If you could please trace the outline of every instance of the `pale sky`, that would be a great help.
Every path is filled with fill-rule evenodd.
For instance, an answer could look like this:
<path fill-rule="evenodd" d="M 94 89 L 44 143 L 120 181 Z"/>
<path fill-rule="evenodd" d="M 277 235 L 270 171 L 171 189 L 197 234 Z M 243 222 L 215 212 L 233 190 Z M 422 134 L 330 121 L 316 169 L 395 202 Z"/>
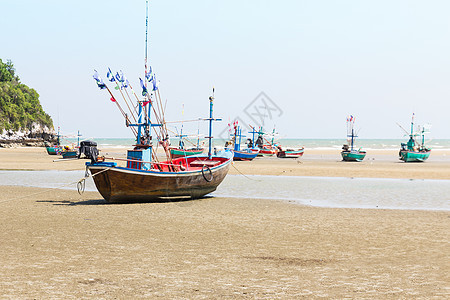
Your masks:
<path fill-rule="evenodd" d="M 178 120 L 205 117 L 209 114 L 208 98 L 214 85 L 216 90 L 215 115 L 225 120 L 214 128 L 217 136 L 231 119 L 238 117 L 245 123 L 257 124 L 245 114 L 262 103 L 251 103 L 263 91 L 279 109 L 264 121 L 269 131 L 274 123 L 281 136 L 296 138 L 345 138 L 347 114 L 355 115 L 360 138 L 402 138 L 403 134 L 396 122 L 408 128 L 413 111 L 418 123 L 432 123 L 432 138 L 450 138 L 450 1 L 402 1 L 394 0 L 378 1 L 284 0 L 277 1 L 255 0 L 192 1 L 178 0 L 151 0 L 149 10 L 149 60 L 160 81 L 160 92 L 167 105 L 167 120 Z M 145 0 L 124 1 L 0 0 L 1 26 L 0 56 L 4 61 L 11 59 L 22 82 L 38 91 L 43 108 L 66 133 L 80 131 L 86 137 L 132 137 L 131 131 L 124 126 L 125 122 L 105 91 L 100 91 L 91 77 L 95 68 L 105 80 L 108 66 L 114 71 L 122 70 L 136 89 L 144 71 Z M 189 124 L 185 130 L 196 130 L 197 125 Z M 182 116 L 182 103 L 186 107 Z"/>

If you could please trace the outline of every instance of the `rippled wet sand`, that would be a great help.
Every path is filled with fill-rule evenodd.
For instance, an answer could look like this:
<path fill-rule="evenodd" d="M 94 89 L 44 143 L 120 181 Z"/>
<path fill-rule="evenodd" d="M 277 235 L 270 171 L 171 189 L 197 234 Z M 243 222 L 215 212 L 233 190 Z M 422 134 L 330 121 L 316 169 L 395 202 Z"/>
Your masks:
<path fill-rule="evenodd" d="M 79 196 L 75 191 L 47 190 L 32 188 L 1 186 L 0 191 L 0 278 L 0 298 L 157 298 L 306 298 L 320 297 L 331 298 L 445 298 L 450 296 L 450 267 L 448 262 L 450 217 L 449 212 L 323 208 L 315 208 L 273 200 L 224 198 L 219 197 L 185 202 L 107 205 L 95 191 Z"/>

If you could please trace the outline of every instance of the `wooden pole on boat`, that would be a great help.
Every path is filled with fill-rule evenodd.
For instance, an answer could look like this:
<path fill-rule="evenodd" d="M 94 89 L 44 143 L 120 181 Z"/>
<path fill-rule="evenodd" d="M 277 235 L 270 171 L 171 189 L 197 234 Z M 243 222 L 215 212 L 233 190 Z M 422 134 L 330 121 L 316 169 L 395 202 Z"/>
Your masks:
<path fill-rule="evenodd" d="M 209 128 L 209 137 L 208 135 L 209 140 L 208 157 L 210 159 L 212 159 L 212 130 L 213 114 L 213 110 L 214 92 L 214 87 L 213 90 L 213 95 L 209 97 L 210 105 L 210 109 Z"/>

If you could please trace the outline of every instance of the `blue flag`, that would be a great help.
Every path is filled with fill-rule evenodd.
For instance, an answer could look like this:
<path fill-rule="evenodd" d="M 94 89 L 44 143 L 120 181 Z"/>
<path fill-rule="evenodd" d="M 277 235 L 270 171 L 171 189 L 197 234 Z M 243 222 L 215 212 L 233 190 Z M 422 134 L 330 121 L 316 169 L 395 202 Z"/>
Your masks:
<path fill-rule="evenodd" d="M 128 88 L 129 86 L 129 82 L 127 78 L 124 78 L 124 82 L 122 83 L 124 88 Z"/>
<path fill-rule="evenodd" d="M 147 81 L 150 82 L 153 80 L 153 74 L 151 66 L 150 66 L 148 71 L 146 71 L 145 76 Z"/>
<path fill-rule="evenodd" d="M 110 68 L 108 68 L 107 77 L 108 78 L 110 82 L 114 82 L 115 80 L 114 74 L 112 72 Z"/>
<path fill-rule="evenodd" d="M 125 81 L 123 72 L 121 70 L 119 75 L 119 72 L 116 73 L 115 77 L 118 82 L 122 82 L 123 83 Z"/>
<path fill-rule="evenodd" d="M 105 89 L 106 87 L 105 83 L 103 81 L 99 76 L 98 72 L 95 70 L 94 69 L 94 73 L 93 77 L 96 81 L 97 84 L 100 89 Z"/>
<path fill-rule="evenodd" d="M 146 88 L 142 79 L 140 77 L 139 80 L 140 78 L 140 82 L 143 92 L 142 90 L 142 95 L 145 96 L 148 94 L 147 88 Z"/>
<path fill-rule="evenodd" d="M 153 91 L 157 91 L 158 90 L 159 82 L 160 81 L 157 81 L 155 76 L 153 76 L 152 84 L 153 86 Z"/>

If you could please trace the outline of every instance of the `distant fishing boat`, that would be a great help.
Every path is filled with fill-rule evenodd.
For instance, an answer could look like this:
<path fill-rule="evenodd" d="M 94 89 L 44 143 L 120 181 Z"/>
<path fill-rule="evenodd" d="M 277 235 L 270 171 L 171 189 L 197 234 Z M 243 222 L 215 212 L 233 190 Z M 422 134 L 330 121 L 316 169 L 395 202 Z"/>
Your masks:
<path fill-rule="evenodd" d="M 278 150 L 279 149 L 275 146 L 271 145 L 262 145 L 258 148 L 260 148 L 260 151 L 258 156 L 262 156 L 267 157 L 274 156 L 277 154 Z"/>
<path fill-rule="evenodd" d="M 199 140 L 200 136 L 198 134 L 197 137 L 197 144 L 195 147 L 189 148 L 185 148 L 185 145 L 184 138 L 188 136 L 183 134 L 182 128 L 181 131 L 179 135 L 178 134 L 179 139 L 179 143 L 178 147 L 171 147 L 169 148 L 170 152 L 172 158 L 177 158 L 189 156 L 202 154 L 204 150 L 204 148 L 200 147 L 200 143 Z"/>
<path fill-rule="evenodd" d="M 55 145 L 53 146 L 48 146 L 47 145 L 46 150 L 49 155 L 57 155 L 61 154 L 62 148 L 59 146 Z"/>
<path fill-rule="evenodd" d="M 399 159 L 405 162 L 422 162 L 426 161 L 429 157 L 431 152 L 431 148 L 425 146 L 425 134 L 429 132 L 428 128 L 425 126 L 419 127 L 417 132 L 414 132 L 414 118 L 415 114 L 413 113 L 412 117 L 410 134 L 402 127 L 398 124 L 405 132 L 409 137 L 408 143 L 401 143 L 401 148 L 399 152 Z M 416 137 L 421 137 L 421 142 L 417 141 Z"/>
<path fill-rule="evenodd" d="M 61 154 L 63 159 L 72 159 L 77 158 L 79 153 L 80 137 L 81 136 L 79 131 L 78 130 L 77 137 L 77 146 L 75 147 L 71 146 L 73 147 L 66 146 L 62 147 L 62 149 L 60 153 Z"/>
<path fill-rule="evenodd" d="M 174 148 L 170 148 L 170 151 L 172 158 L 178 158 L 188 156 L 203 154 L 204 148 L 190 148 L 186 149 Z"/>
<path fill-rule="evenodd" d="M 277 153 L 277 157 L 280 158 L 300 158 L 304 153 L 304 147 L 298 148 L 288 148 L 284 149 L 280 146 Z"/>
<path fill-rule="evenodd" d="M 46 149 L 48 155 L 57 155 L 61 154 L 62 148 L 62 147 L 60 144 L 60 130 L 58 126 L 57 140 L 56 144 L 51 146 L 47 146 Z"/>
<path fill-rule="evenodd" d="M 361 148 L 357 149 L 354 148 L 354 143 L 357 136 L 355 133 L 354 128 L 355 119 L 351 114 L 347 119 L 347 144 L 344 144 L 342 148 L 341 154 L 343 161 L 345 161 L 362 162 L 366 155 L 366 151 L 361 150 Z"/>
<path fill-rule="evenodd" d="M 262 128 L 261 126 L 257 132 L 256 127 L 252 127 L 252 131 L 250 133 L 254 134 L 253 135 L 253 141 L 256 147 L 260 149 L 258 156 L 269 157 L 277 155 L 278 149 L 277 144 L 276 146 L 274 140 L 275 134 L 275 130 L 274 128 L 272 135 L 271 133 L 272 138 L 271 142 L 265 138 L 266 133 L 264 133 Z M 256 140 L 256 142 L 254 138 L 255 134 L 259 135 L 258 136 Z"/>
<path fill-rule="evenodd" d="M 140 99 L 122 73 L 114 76 L 109 68 L 107 75 L 109 81 L 114 82 L 130 112 L 126 113 L 115 96 L 95 71 L 94 77 L 100 89 L 106 89 L 109 93 L 112 102 L 116 104 L 136 138 L 134 149 L 128 150 L 126 159 L 111 158 L 103 157 L 99 158 L 93 155 L 86 166 L 92 175 L 96 186 L 101 195 L 109 202 L 125 202 L 148 201 L 170 198 L 199 198 L 214 191 L 223 180 L 227 174 L 233 158 L 233 152 L 227 150 L 219 152 L 212 148 L 212 122 L 220 120 L 213 117 L 214 88 L 213 95 L 209 97 L 210 109 L 209 118 L 203 120 L 209 121 L 209 146 L 207 155 L 196 155 L 173 159 L 169 150 L 168 133 L 164 116 L 165 107 L 162 103 L 157 80 L 151 69 L 147 67 L 147 44 L 146 42 L 145 73 L 144 80 L 140 79 L 143 99 Z M 157 155 L 157 150 L 160 145 L 164 149 L 165 160 L 161 161 Z M 115 162 L 106 162 L 110 159 L 126 161 L 126 167 L 120 166 Z M 130 105 L 129 91 L 137 101 L 137 106 Z M 153 140 L 152 131 L 156 133 L 157 139 Z M 148 24 L 148 2 L 146 24 Z"/>
<path fill-rule="evenodd" d="M 233 160 L 238 161 L 250 161 L 257 157 L 257 156 L 261 149 L 249 147 L 246 149 L 241 149 L 242 135 L 242 131 L 239 125 L 235 124 L 234 125 L 234 134 L 231 141 L 231 145 L 233 145 L 233 149 L 234 155 Z"/>

